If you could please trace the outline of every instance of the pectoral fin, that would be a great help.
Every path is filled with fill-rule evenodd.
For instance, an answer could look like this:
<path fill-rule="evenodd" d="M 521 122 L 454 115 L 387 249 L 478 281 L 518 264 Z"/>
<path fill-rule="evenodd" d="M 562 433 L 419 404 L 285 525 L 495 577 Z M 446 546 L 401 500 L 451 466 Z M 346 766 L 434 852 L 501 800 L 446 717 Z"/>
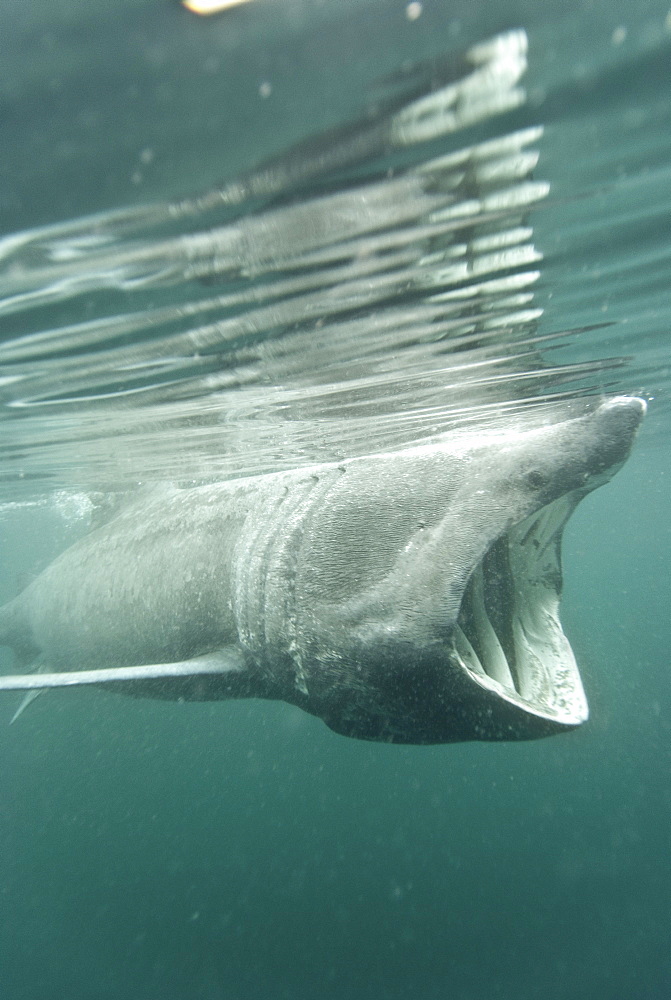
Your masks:
<path fill-rule="evenodd" d="M 184 678 L 212 675 L 226 675 L 243 673 L 246 667 L 242 652 L 236 647 L 225 648 L 189 660 L 156 664 L 57 672 L 41 672 L 34 674 L 8 675 L 0 676 L 0 691 L 26 690 L 31 692 L 16 714 L 15 718 L 36 694 L 45 689 L 84 685 L 125 684 L 159 679 Z"/>
<path fill-rule="evenodd" d="M 44 690 L 42 684 L 32 687 L 24 697 L 10 720 L 10 726 L 19 718 L 32 702 L 34 702 Z M 44 662 L 43 657 L 39 656 L 34 662 L 35 666 L 35 670 L 31 677 L 36 678 L 41 674 L 47 671 L 48 668 Z"/>
<path fill-rule="evenodd" d="M 17 720 L 34 700 L 35 701 L 44 690 L 43 686 L 36 689 L 28 691 L 22 700 L 19 706 L 14 713 L 9 724 L 11 725 L 17 721 Z"/>

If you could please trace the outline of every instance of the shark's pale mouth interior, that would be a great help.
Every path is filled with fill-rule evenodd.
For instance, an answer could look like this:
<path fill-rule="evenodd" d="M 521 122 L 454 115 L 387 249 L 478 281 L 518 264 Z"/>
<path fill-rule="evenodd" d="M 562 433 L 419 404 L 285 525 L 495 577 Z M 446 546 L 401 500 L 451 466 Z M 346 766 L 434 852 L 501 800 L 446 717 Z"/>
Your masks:
<path fill-rule="evenodd" d="M 569 725 L 577 725 L 587 718 L 588 708 L 575 658 L 559 621 L 559 604 L 561 588 L 561 541 L 563 529 L 580 498 L 571 493 L 552 502 L 510 529 L 493 544 L 472 574 L 465 591 L 454 635 L 455 654 L 461 666 L 481 685 L 530 713 Z"/>

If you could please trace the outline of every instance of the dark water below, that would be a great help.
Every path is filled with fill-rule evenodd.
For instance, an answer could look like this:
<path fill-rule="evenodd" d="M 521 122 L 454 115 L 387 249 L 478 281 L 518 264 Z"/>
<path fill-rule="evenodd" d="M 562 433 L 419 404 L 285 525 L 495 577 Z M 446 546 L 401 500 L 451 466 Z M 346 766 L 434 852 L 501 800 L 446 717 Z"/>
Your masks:
<path fill-rule="evenodd" d="M 403 3 L 259 2 L 213 21 L 195 21 L 173 3 L 78 4 L 8 3 L 10 30 L 0 42 L 3 131 L 0 226 L 8 234 L 130 204 L 150 203 L 202 190 L 307 136 L 360 114 L 364 89 L 405 62 L 464 48 L 509 27 L 525 27 L 529 37 L 528 103 L 479 139 L 537 123 L 545 126 L 536 176 L 548 181 L 551 193 L 533 214 L 533 240 L 544 256 L 534 300 L 544 311 L 539 334 L 593 328 L 553 344 L 556 364 L 626 356 L 627 365 L 589 375 L 597 389 L 645 395 L 650 410 L 632 457 L 613 482 L 584 500 L 565 531 L 563 619 L 591 701 L 591 721 L 573 733 L 541 742 L 420 748 L 367 744 L 335 736 L 320 721 L 282 704 L 259 702 L 187 705 L 139 701 L 97 691 L 49 692 L 9 728 L 19 696 L 3 695 L 0 710 L 0 997 L 15 1000 L 250 1000 L 254 998 L 521 1000 L 660 1000 L 671 993 L 670 760 L 671 756 L 669 426 L 669 225 L 671 162 L 671 26 L 664 3 L 465 6 L 426 0 L 417 22 L 408 21 Z M 77 424 L 24 423 L 9 409 L 0 423 L 7 472 L 0 502 L 0 599 L 8 599 L 86 528 L 82 494 L 107 473 L 114 488 L 143 479 L 142 457 L 168 475 L 185 476 L 184 457 L 144 425 L 130 428 L 126 465 L 102 433 L 80 452 Z M 2 317 L 4 340 L 121 311 L 120 300 L 97 295 Z M 306 442 L 289 434 L 271 455 L 261 431 L 250 454 L 257 463 L 286 464 Z M 141 308 L 165 306 L 161 290 L 149 292 Z"/>

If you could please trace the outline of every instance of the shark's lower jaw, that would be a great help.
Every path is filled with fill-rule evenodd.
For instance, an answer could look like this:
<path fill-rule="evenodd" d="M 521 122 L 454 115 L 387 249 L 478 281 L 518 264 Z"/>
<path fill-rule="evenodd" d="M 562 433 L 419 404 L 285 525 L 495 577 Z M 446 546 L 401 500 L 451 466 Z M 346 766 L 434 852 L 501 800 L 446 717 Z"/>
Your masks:
<path fill-rule="evenodd" d="M 588 718 L 588 706 L 573 652 L 560 624 L 559 607 L 562 580 L 561 569 L 561 540 L 564 527 L 583 494 L 572 493 L 560 497 L 510 529 L 494 543 L 471 575 L 463 597 L 457 625 L 453 634 L 453 658 L 473 682 L 526 715 L 533 730 L 533 718 L 550 724 L 550 731 L 576 727 Z M 480 738 L 489 738 L 484 730 Z"/>

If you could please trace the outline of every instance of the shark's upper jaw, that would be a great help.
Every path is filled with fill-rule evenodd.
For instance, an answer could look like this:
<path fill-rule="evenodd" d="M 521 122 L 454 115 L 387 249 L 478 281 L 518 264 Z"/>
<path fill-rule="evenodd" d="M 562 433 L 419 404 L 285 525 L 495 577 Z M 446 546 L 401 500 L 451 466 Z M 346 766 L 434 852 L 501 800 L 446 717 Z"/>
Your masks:
<path fill-rule="evenodd" d="M 519 711 L 519 724 L 523 727 L 526 714 L 531 731 L 544 722 L 557 729 L 575 727 L 588 719 L 588 706 L 573 652 L 561 626 L 558 613 L 561 587 L 561 540 L 563 528 L 583 494 L 570 493 L 551 502 L 511 528 L 492 545 L 472 573 L 464 594 L 457 624 L 452 635 L 454 661 L 474 683 Z M 488 716 L 484 713 L 481 727 L 475 722 L 475 738 L 498 738 L 488 731 Z"/>

